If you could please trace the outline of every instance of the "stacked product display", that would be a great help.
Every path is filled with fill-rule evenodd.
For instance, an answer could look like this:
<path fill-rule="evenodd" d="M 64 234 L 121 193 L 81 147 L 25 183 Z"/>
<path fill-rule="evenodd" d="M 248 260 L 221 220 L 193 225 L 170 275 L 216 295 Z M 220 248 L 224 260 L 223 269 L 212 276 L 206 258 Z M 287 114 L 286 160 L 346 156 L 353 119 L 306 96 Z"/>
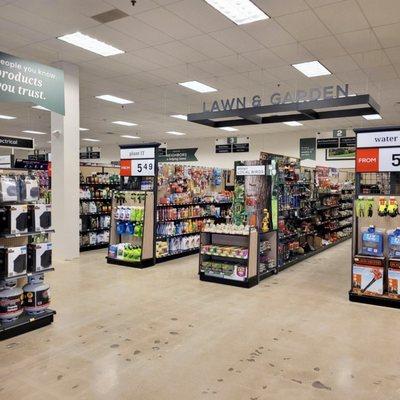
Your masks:
<path fill-rule="evenodd" d="M 120 178 L 115 167 L 98 166 L 81 166 L 80 183 L 80 250 L 84 251 L 108 247 L 110 235 L 111 217 L 111 208 L 112 191 L 120 186 Z"/>
<path fill-rule="evenodd" d="M 159 168 L 158 181 L 157 228 L 156 257 L 159 262 L 199 252 L 200 242 L 200 233 L 206 224 L 226 220 L 230 215 L 232 193 L 225 190 L 225 172 L 218 168 L 210 168 L 165 164 L 160 164 Z"/>
<path fill-rule="evenodd" d="M 392 147 L 388 149 L 386 143 L 398 143 L 400 138 L 400 126 L 392 128 L 376 128 L 356 130 L 358 151 L 363 153 L 368 152 L 382 153 L 391 152 L 395 157 L 385 156 L 380 163 L 372 163 L 366 167 L 361 158 L 357 159 L 356 168 L 357 179 L 355 207 L 355 227 L 353 236 L 352 273 L 351 289 L 348 297 L 353 301 L 400 308 L 400 216 L 399 212 L 400 196 L 399 185 L 400 173 L 399 164 L 397 158 L 400 152 L 400 148 Z M 381 135 L 386 139 L 382 142 L 377 140 Z"/>
<path fill-rule="evenodd" d="M 4 339 L 52 323 L 55 312 L 48 309 L 50 303 L 49 290 L 49 285 L 44 282 L 44 273 L 52 270 L 52 244 L 49 240 L 48 234 L 52 232 L 51 205 L 45 203 L 49 196 L 40 197 L 48 190 L 41 190 L 40 185 L 41 180 L 35 171 L 1 170 L 0 179 L 0 338 Z"/>

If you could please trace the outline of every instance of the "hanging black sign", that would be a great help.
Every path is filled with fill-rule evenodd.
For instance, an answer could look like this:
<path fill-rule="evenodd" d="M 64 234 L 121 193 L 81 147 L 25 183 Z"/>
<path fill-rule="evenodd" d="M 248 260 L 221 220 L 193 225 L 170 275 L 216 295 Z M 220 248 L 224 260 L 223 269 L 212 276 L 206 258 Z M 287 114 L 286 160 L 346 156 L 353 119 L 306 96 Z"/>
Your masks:
<path fill-rule="evenodd" d="M 91 152 L 81 152 L 80 155 L 80 159 L 100 159 L 100 152 L 98 151 L 93 151 Z"/>
<path fill-rule="evenodd" d="M 216 153 L 220 154 L 223 153 L 231 153 L 232 151 L 232 145 L 230 144 L 223 144 L 221 145 L 215 145 Z"/>
<path fill-rule="evenodd" d="M 245 152 L 249 152 L 249 143 L 234 143 L 232 146 L 233 153 Z"/>
<path fill-rule="evenodd" d="M 317 149 L 337 148 L 339 147 L 339 138 L 327 138 L 323 139 L 317 139 Z"/>
<path fill-rule="evenodd" d="M 356 137 L 345 137 L 340 139 L 340 147 L 343 148 L 352 148 L 356 147 Z"/>
<path fill-rule="evenodd" d="M 19 168 L 31 170 L 48 170 L 49 168 L 49 163 L 48 161 L 44 161 L 28 160 L 26 159 L 18 160 L 18 158 L 15 162 L 15 168 Z"/>
<path fill-rule="evenodd" d="M 303 160 L 315 160 L 316 158 L 316 142 L 315 138 L 300 138 L 300 159 Z"/>
<path fill-rule="evenodd" d="M 33 149 L 34 147 L 34 140 L 32 139 L 21 138 L 15 137 L 4 136 L 0 136 L 0 147 L 12 147 L 16 148 Z"/>

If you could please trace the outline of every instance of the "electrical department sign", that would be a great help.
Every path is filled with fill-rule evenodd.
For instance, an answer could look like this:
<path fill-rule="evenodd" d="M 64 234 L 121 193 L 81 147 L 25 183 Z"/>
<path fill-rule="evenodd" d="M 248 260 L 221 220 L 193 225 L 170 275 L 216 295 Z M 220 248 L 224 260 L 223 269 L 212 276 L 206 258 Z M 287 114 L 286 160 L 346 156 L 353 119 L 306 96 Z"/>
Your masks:
<path fill-rule="evenodd" d="M 34 149 L 34 141 L 33 139 L 25 138 L 14 137 L 4 136 L 0 136 L 0 147 L 9 147 L 13 148 L 30 149 Z"/>
<path fill-rule="evenodd" d="M 0 101 L 9 102 L 31 102 L 46 108 L 59 114 L 65 115 L 64 92 L 64 73 L 62 70 L 38 63 L 26 60 L 1 52 L 0 53 Z"/>

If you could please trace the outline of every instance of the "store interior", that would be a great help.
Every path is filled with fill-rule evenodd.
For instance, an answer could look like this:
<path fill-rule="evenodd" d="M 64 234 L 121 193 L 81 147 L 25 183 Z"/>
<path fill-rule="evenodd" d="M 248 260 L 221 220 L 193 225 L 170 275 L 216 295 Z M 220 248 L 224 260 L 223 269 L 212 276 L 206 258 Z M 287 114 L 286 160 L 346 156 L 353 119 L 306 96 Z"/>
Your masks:
<path fill-rule="evenodd" d="M 393 0 L 135 0 L 56 0 L 0 0 L 0 359 L 0 399 L 65 399 L 238 399 L 397 399 L 400 383 L 395 352 L 400 349 L 392 334 L 397 330 L 400 301 L 400 4 Z"/>

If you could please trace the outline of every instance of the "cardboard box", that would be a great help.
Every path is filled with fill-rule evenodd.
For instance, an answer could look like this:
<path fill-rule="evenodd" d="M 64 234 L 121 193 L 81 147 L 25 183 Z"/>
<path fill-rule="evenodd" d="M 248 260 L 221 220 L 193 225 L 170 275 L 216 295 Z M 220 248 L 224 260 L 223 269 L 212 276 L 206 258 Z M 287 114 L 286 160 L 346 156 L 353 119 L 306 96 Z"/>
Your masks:
<path fill-rule="evenodd" d="M 27 233 L 28 229 L 28 222 L 27 205 L 7 205 L 0 208 L 0 225 L 2 233 L 11 234 Z"/>
<path fill-rule="evenodd" d="M 389 296 L 392 297 L 396 298 L 400 298 L 400 259 L 389 259 L 388 276 L 388 289 L 387 291 Z"/>
<path fill-rule="evenodd" d="M 0 248 L 0 269 L 2 277 L 10 277 L 22 275 L 26 274 L 27 270 L 27 246 L 20 246 L 16 247 Z"/>
<path fill-rule="evenodd" d="M 52 243 L 47 242 L 45 243 L 33 243 L 28 245 L 28 272 L 38 272 L 52 268 Z"/>
<path fill-rule="evenodd" d="M 384 292 L 384 287 L 385 259 L 384 257 L 377 257 L 356 255 L 354 258 L 352 274 L 352 291 L 359 294 L 375 296 L 381 296 Z"/>
<path fill-rule="evenodd" d="M 37 204 L 28 206 L 29 212 L 29 225 L 30 231 L 34 232 L 38 232 L 52 229 L 51 208 L 51 204 Z"/>

